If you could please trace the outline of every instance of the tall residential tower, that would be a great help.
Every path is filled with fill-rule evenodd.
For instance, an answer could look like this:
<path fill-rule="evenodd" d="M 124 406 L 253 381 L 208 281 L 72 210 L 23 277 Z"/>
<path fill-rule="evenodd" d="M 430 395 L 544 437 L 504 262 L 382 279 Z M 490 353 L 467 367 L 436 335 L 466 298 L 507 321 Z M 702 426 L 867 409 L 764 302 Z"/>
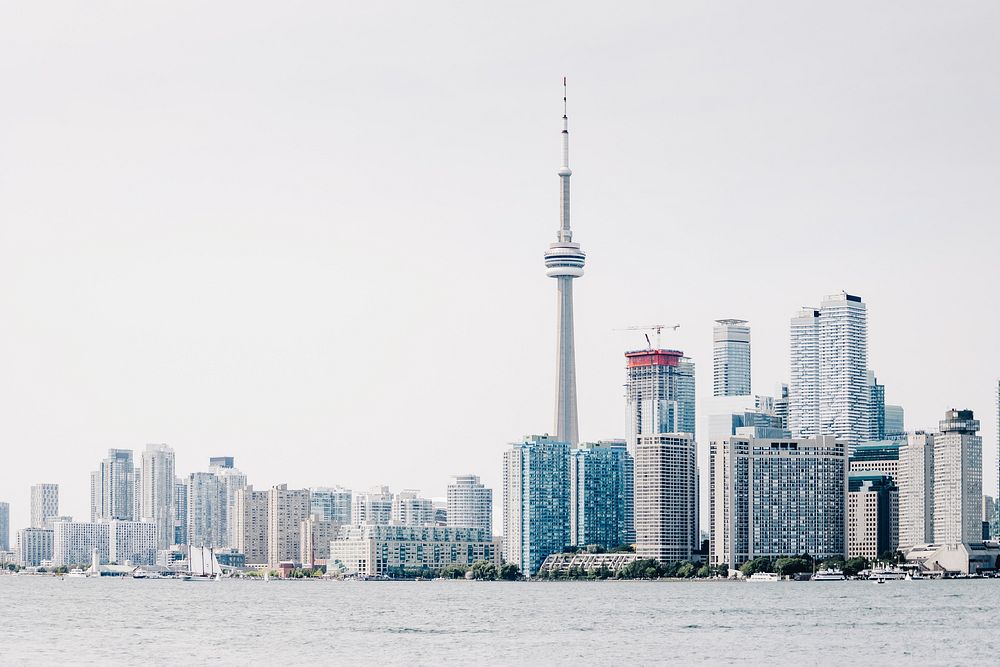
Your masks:
<path fill-rule="evenodd" d="M 555 440 L 575 445 L 579 442 L 576 388 L 573 305 L 573 280 L 583 275 L 585 256 L 578 243 L 574 243 L 570 223 L 570 182 L 568 117 L 566 107 L 566 82 L 564 77 L 564 108 L 562 138 L 562 165 L 558 173 L 561 181 L 560 198 L 560 227 L 557 233 L 557 241 L 551 244 L 545 255 L 546 275 L 557 279 L 558 288 L 556 405 L 555 414 Z"/>
<path fill-rule="evenodd" d="M 751 394 L 751 371 L 750 328 L 747 321 L 736 319 L 717 320 L 713 332 L 714 396 L 745 396 Z"/>

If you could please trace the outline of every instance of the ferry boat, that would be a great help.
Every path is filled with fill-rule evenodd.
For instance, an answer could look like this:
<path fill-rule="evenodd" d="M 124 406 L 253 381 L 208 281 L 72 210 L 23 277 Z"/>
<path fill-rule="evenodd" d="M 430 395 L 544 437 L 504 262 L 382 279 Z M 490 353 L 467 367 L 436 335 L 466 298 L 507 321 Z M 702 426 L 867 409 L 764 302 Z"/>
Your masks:
<path fill-rule="evenodd" d="M 881 568 L 877 569 L 873 569 L 868 579 L 877 580 L 902 580 L 906 579 L 906 573 L 904 570 L 896 568 Z"/>
<path fill-rule="evenodd" d="M 776 573 L 758 572 L 751 575 L 747 580 L 751 582 L 776 582 L 780 581 L 780 576 Z"/>
<path fill-rule="evenodd" d="M 86 578 L 88 575 L 83 569 L 79 568 L 72 568 L 65 576 L 69 578 Z"/>
<path fill-rule="evenodd" d="M 813 581 L 842 581 L 847 579 L 842 570 L 835 568 L 829 568 L 827 569 L 821 569 L 814 574 L 812 578 Z"/>

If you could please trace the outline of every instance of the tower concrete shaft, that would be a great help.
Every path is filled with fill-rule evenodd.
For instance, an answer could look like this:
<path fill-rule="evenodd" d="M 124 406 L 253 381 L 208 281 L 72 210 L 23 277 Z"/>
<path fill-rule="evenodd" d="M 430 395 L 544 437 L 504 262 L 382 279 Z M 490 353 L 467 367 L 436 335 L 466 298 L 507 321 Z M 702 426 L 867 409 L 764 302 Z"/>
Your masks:
<path fill-rule="evenodd" d="M 560 193 L 560 224 L 556 242 L 551 244 L 545 255 L 546 275 L 557 279 L 557 355 L 555 433 L 557 440 L 575 445 L 579 443 L 576 386 L 573 302 L 573 280 L 583 275 L 585 256 L 578 243 L 572 242 L 572 231 L 570 227 L 570 182 L 568 117 L 566 109 L 566 80 L 564 79 L 564 108 L 562 138 L 562 164 L 558 173 L 561 182 Z"/>

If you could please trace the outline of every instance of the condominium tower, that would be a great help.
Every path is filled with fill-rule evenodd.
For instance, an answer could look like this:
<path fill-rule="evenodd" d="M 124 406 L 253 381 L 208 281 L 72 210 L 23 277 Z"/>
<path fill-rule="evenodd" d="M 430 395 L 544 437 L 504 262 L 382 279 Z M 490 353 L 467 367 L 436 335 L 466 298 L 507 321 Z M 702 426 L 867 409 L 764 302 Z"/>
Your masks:
<path fill-rule="evenodd" d="M 447 486 L 447 527 L 462 527 L 481 528 L 487 536 L 492 536 L 493 497 L 492 490 L 481 483 L 479 476 L 469 474 L 454 476 L 454 482 Z"/>
<path fill-rule="evenodd" d="M 133 457 L 133 451 L 128 449 L 109 449 L 107 457 L 100 462 L 97 470 L 92 473 L 91 492 L 91 521 L 118 519 L 123 520 L 131 520 L 137 518 L 134 513 L 135 506 L 136 472 Z"/>
<path fill-rule="evenodd" d="M 848 446 L 830 435 L 811 439 L 763 439 L 734 436 L 710 443 L 711 541 L 710 562 L 714 565 L 724 564 L 734 567 L 759 556 L 772 558 L 804 553 L 820 558 L 845 557 L 847 553 L 847 532 Z"/>
<path fill-rule="evenodd" d="M 952 410 L 946 412 L 945 418 L 939 423 L 939 432 L 934 439 L 934 483 L 933 541 L 937 543 L 952 544 L 982 542 L 982 440 L 978 433 L 981 423 L 974 418 L 973 410 Z"/>
<path fill-rule="evenodd" d="M 934 469 L 935 459 L 934 444 L 935 436 L 921 431 L 908 434 L 907 442 L 899 449 L 899 476 L 897 484 L 899 488 L 899 546 L 905 548 L 915 545 L 934 542 Z"/>
<path fill-rule="evenodd" d="M 791 379 L 789 395 L 789 428 L 796 437 L 807 438 L 817 435 L 832 435 L 852 445 L 870 439 L 870 390 L 867 373 L 867 308 L 860 297 L 843 293 L 826 297 L 819 308 L 806 308 L 791 320 Z"/>
<path fill-rule="evenodd" d="M 335 487 L 315 487 L 310 489 L 311 507 L 311 513 L 322 520 L 330 521 L 338 525 L 346 525 L 351 523 L 352 503 L 352 490 L 337 486 Z"/>
<path fill-rule="evenodd" d="M 165 444 L 149 444 L 141 455 L 140 478 L 141 493 L 140 510 L 140 518 L 155 523 L 157 527 L 158 549 L 168 549 L 174 536 L 174 487 L 175 483 L 174 460 L 174 451 Z"/>
<path fill-rule="evenodd" d="M 640 558 L 652 558 L 662 561 L 689 560 L 699 540 L 698 515 L 698 478 L 696 444 L 692 433 L 663 433 L 638 436 L 635 451 L 634 509 L 635 551 Z"/>
<path fill-rule="evenodd" d="M 224 487 L 219 477 L 209 472 L 194 472 L 188 476 L 186 485 L 187 489 L 187 543 L 193 546 L 216 548 L 228 545 L 228 537 L 225 532 L 224 519 L 226 496 Z"/>
<path fill-rule="evenodd" d="M 635 540 L 634 517 L 634 468 L 632 456 L 628 453 L 624 439 L 591 443 L 582 443 L 570 452 L 570 522 L 571 544 L 580 546 L 595 545 L 608 549 L 618 546 L 632 544 Z"/>
<path fill-rule="evenodd" d="M 391 523 L 395 525 L 424 526 L 434 524 L 434 511 L 432 501 L 428 498 L 421 497 L 418 490 L 410 489 L 404 489 L 393 496 L 391 519 Z"/>
<path fill-rule="evenodd" d="M 300 523 L 310 516 L 310 494 L 308 489 L 288 489 L 286 483 L 272 487 L 268 492 L 268 563 L 273 567 L 283 561 L 302 562 L 300 534 Z"/>
<path fill-rule="evenodd" d="M 31 528 L 51 528 L 51 519 L 59 515 L 59 488 L 57 484 L 36 484 L 31 487 L 30 494 Z"/>
<path fill-rule="evenodd" d="M 0 551 L 9 551 L 10 546 L 9 533 L 9 504 L 6 502 L 0 502 Z"/>
<path fill-rule="evenodd" d="M 751 394 L 751 369 L 750 328 L 746 320 L 732 319 L 717 320 L 713 332 L 713 396 L 741 396 Z"/>
<path fill-rule="evenodd" d="M 533 575 L 548 554 L 560 552 L 570 543 L 570 504 L 569 471 L 570 444 L 546 435 L 525 436 L 522 442 L 512 444 L 504 454 L 503 493 L 504 509 L 503 513 L 504 553 L 505 560 L 518 565 L 522 573 L 528 576 Z"/>
<path fill-rule="evenodd" d="M 570 181 L 568 117 L 566 107 L 565 78 L 564 80 L 564 107 L 562 137 L 562 164 L 558 174 L 560 178 L 560 223 L 556 242 L 552 243 L 544 256 L 546 275 L 557 279 L 557 355 L 555 429 L 555 440 L 575 445 L 579 441 L 578 428 L 574 332 L 573 280 L 583 275 L 585 256 L 578 243 L 573 242 L 573 236 L 570 225 Z"/>
<path fill-rule="evenodd" d="M 388 525 L 391 521 L 392 517 L 393 495 L 388 486 L 374 487 L 366 492 L 360 493 L 355 496 L 352 511 L 352 524 L 357 525 L 369 524 L 376 525 Z"/>
<path fill-rule="evenodd" d="M 235 517 L 235 530 L 236 542 L 234 546 L 239 552 L 244 554 L 248 564 L 264 564 L 268 562 L 268 491 L 255 491 L 252 486 L 248 486 L 236 492 Z"/>

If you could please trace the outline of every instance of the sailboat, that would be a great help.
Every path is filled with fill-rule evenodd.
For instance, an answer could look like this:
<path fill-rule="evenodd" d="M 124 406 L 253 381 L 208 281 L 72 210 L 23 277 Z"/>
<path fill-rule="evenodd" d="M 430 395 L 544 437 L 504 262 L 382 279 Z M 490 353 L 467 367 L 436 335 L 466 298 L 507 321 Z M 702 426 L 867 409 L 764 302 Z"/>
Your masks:
<path fill-rule="evenodd" d="M 184 577 L 185 580 L 221 580 L 223 571 L 222 567 L 214 553 L 214 549 L 207 547 L 193 547 L 188 544 L 188 570 Z"/>

